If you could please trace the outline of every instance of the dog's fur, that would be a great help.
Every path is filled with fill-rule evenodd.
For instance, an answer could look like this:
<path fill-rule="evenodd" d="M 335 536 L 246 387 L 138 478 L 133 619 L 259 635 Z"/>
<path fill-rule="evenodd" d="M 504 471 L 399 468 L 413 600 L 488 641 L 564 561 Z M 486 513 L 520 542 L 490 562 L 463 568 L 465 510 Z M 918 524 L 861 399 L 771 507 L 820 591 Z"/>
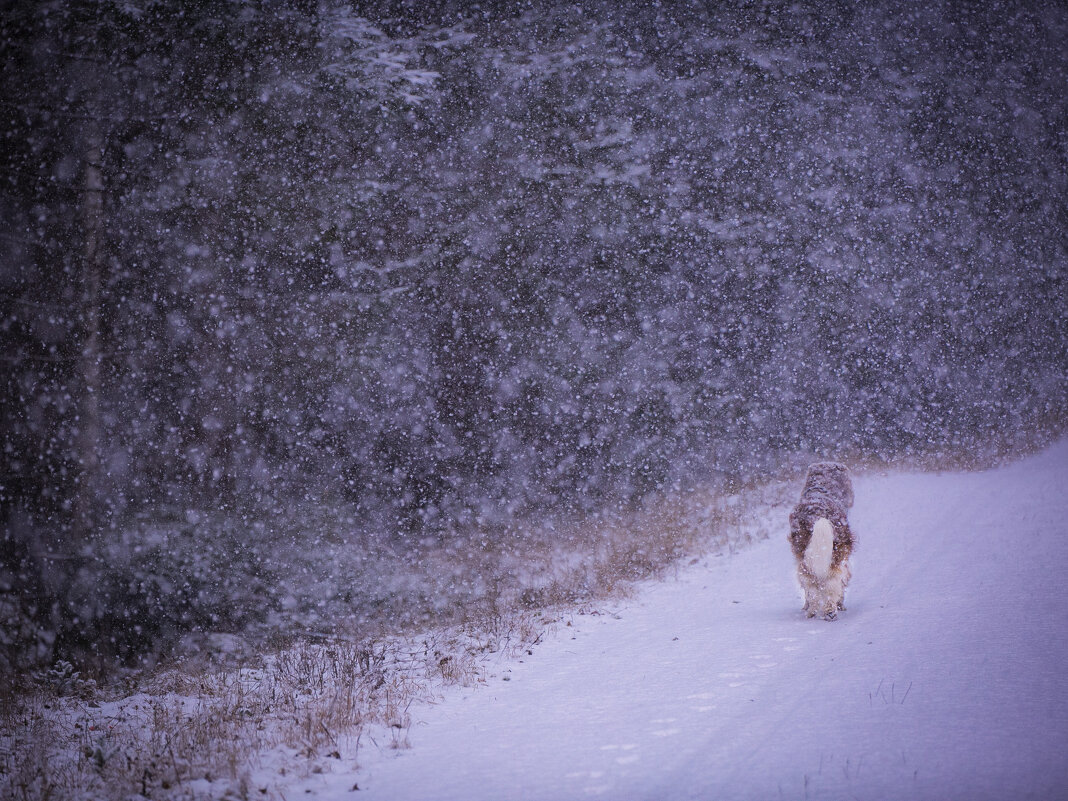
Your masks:
<path fill-rule="evenodd" d="M 849 472 L 845 466 L 834 462 L 819 462 L 809 466 L 800 498 L 790 515 L 790 544 L 797 563 L 798 578 L 805 595 L 804 610 L 810 618 L 818 614 L 829 620 L 836 618 L 838 610 L 844 610 L 844 590 L 851 576 L 848 560 L 854 548 L 855 540 L 847 519 L 847 512 L 853 503 L 853 491 Z"/>

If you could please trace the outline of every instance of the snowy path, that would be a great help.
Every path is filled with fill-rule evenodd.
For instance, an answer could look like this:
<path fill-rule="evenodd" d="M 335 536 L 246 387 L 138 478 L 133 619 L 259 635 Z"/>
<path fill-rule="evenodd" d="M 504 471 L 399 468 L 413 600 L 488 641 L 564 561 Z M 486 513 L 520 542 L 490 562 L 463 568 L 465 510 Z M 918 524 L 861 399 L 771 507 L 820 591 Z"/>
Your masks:
<path fill-rule="evenodd" d="M 835 623 L 804 620 L 785 536 L 687 570 L 679 580 L 650 585 L 617 615 L 577 617 L 524 662 L 502 665 L 488 687 L 453 692 L 442 704 L 416 712 L 409 751 L 376 750 L 365 738 L 357 774 L 318 776 L 301 788 L 322 796 L 396 800 L 562 799 L 981 799 L 1068 798 L 1068 505 L 1068 442 L 995 472 L 969 474 L 898 474 L 859 477 L 851 520 L 859 539 L 847 612 Z"/>

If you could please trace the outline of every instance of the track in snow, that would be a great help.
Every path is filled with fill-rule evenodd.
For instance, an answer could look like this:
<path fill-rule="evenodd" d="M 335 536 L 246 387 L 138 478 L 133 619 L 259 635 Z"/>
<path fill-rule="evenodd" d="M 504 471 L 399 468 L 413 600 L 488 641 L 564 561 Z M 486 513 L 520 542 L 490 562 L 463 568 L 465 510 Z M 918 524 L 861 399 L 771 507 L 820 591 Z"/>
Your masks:
<path fill-rule="evenodd" d="M 503 663 L 488 687 L 453 692 L 442 704 L 416 712 L 409 751 L 377 750 L 364 739 L 358 773 L 317 776 L 299 787 L 327 797 L 477 801 L 481 799 L 849 799 L 1051 799 L 1068 797 L 1068 517 L 1068 441 L 1021 462 L 985 473 L 867 475 L 858 477 L 851 522 L 859 538 L 846 612 L 834 623 L 803 619 L 783 519 L 781 535 L 732 557 L 714 557 L 674 581 L 650 585 L 618 616 L 578 617 L 574 628 L 563 628 L 523 663 Z M 347 795 L 357 780 L 362 792 Z"/>

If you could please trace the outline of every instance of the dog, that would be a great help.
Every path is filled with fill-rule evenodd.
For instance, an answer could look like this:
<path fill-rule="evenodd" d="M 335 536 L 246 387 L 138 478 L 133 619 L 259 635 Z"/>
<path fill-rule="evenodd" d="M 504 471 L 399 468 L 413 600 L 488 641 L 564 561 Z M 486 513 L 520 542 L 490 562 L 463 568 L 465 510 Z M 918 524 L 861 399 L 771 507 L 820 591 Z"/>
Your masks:
<path fill-rule="evenodd" d="M 797 575 L 805 596 L 804 611 L 810 619 L 818 614 L 829 620 L 835 620 L 839 611 L 844 611 L 844 590 L 851 577 L 848 561 L 854 549 L 855 539 L 847 519 L 847 510 L 853 506 L 853 490 L 849 471 L 844 465 L 833 462 L 818 462 L 809 466 L 800 498 L 789 517 L 790 527 L 789 540 L 797 565 Z"/>

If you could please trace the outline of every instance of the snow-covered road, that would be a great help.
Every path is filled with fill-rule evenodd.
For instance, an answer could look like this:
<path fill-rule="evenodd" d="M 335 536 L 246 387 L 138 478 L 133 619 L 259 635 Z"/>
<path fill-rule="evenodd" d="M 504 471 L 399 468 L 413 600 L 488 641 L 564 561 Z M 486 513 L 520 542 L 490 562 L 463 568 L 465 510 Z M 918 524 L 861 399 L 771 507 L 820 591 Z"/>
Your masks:
<path fill-rule="evenodd" d="M 317 776 L 301 787 L 325 797 L 475 801 L 482 799 L 849 799 L 1068 799 L 1068 444 L 1063 442 L 1038 456 L 984 473 L 862 475 L 856 479 L 856 504 L 850 516 L 859 541 L 846 611 L 835 623 L 804 620 L 785 533 L 733 556 L 711 557 L 668 582 L 650 585 L 616 614 L 576 617 L 521 663 L 501 663 L 487 687 L 452 691 L 442 704 L 415 711 L 410 750 L 377 749 L 364 738 L 359 771 Z"/>

